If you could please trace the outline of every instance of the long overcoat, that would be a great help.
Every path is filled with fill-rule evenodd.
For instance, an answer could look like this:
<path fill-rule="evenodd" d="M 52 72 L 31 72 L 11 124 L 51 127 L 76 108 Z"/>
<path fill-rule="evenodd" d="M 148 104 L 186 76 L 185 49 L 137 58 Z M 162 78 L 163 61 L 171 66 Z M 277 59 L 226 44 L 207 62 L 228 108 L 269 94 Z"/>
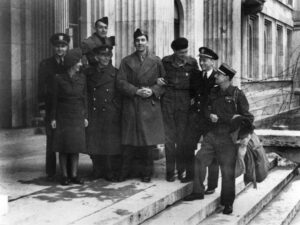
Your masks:
<path fill-rule="evenodd" d="M 72 78 L 67 74 L 62 74 L 56 75 L 54 87 L 53 104 L 52 112 L 51 114 L 52 120 L 56 120 L 56 129 L 54 129 L 53 151 L 57 152 L 66 153 L 86 153 L 86 145 L 85 130 L 84 121 L 87 117 L 86 85 L 86 81 L 85 76 L 81 73 L 76 73 Z"/>
<path fill-rule="evenodd" d="M 87 153 L 93 155 L 113 155 L 120 154 L 121 136 L 121 95 L 117 91 L 115 87 L 115 83 L 117 71 L 110 63 L 107 67 L 98 69 L 94 67 L 86 71 L 87 77 L 88 103 L 89 125 L 87 129 Z"/>
<path fill-rule="evenodd" d="M 123 95 L 122 126 L 122 144 L 134 146 L 146 146 L 164 143 L 164 127 L 163 123 L 160 98 L 163 93 L 163 87 L 157 85 L 157 78 L 165 76 L 165 71 L 161 62 L 160 58 L 149 53 L 142 62 L 136 52 L 122 59 L 117 78 L 117 87 Z M 148 98 L 143 98 L 137 95 L 136 92 L 140 87 L 148 87 L 152 89 L 153 95 Z"/>

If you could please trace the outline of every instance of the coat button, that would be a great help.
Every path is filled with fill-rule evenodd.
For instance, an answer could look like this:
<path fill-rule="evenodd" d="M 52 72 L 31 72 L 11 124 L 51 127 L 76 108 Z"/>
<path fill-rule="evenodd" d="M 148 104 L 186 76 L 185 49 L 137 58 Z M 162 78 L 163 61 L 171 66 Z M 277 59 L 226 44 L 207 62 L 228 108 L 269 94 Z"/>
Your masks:
<path fill-rule="evenodd" d="M 104 99 L 104 102 L 107 102 L 107 99 Z"/>
<path fill-rule="evenodd" d="M 96 88 L 95 88 L 92 90 L 96 91 Z"/>
<path fill-rule="evenodd" d="M 197 112 L 200 112 L 202 110 L 198 109 Z"/>
<path fill-rule="evenodd" d="M 96 98 L 93 98 L 94 101 L 96 101 Z"/>
<path fill-rule="evenodd" d="M 109 89 L 106 89 L 106 92 L 109 92 Z"/>
<path fill-rule="evenodd" d="M 200 105 L 200 101 L 199 101 L 196 103 Z"/>
<path fill-rule="evenodd" d="M 102 108 L 102 111 L 105 112 L 107 110 L 104 108 Z"/>
<path fill-rule="evenodd" d="M 93 110 L 96 111 L 96 107 L 94 107 Z"/>
<path fill-rule="evenodd" d="M 200 97 L 200 94 L 198 94 L 198 97 Z"/>

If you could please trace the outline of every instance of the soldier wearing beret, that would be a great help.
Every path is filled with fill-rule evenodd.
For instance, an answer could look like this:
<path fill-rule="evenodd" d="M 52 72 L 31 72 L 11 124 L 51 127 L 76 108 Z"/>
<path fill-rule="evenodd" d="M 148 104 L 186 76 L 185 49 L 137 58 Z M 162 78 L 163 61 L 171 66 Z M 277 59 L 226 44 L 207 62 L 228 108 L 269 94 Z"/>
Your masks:
<path fill-rule="evenodd" d="M 93 49 L 102 45 L 107 45 L 114 46 L 115 44 L 115 37 L 113 36 L 107 37 L 108 26 L 109 24 L 108 17 L 102 17 L 95 22 L 95 33 L 94 33 L 89 37 L 87 39 L 83 40 L 81 46 L 83 53 L 85 56 L 83 59 L 83 63 L 86 64 L 86 60 L 88 60 L 89 65 L 97 65 L 97 61 L 93 52 Z"/>
<path fill-rule="evenodd" d="M 62 185 L 67 185 L 71 182 L 77 184 L 83 184 L 83 180 L 77 176 L 79 153 L 86 153 L 85 129 L 88 125 L 86 90 L 86 82 L 85 75 L 80 72 L 80 69 L 82 65 L 81 59 L 82 57 L 82 53 L 80 49 L 71 49 L 66 55 L 64 59 L 64 65 L 66 69 L 66 72 L 55 76 L 54 85 L 54 89 L 52 97 L 51 124 L 54 131 L 53 136 L 53 143 L 52 150 L 55 152 L 59 152 L 59 160 L 62 177 L 61 182 Z M 71 168 L 68 174 L 67 168 Z"/>
<path fill-rule="evenodd" d="M 204 138 L 201 149 L 196 155 L 195 170 L 193 193 L 185 198 L 188 201 L 204 198 L 204 184 L 206 167 L 210 165 L 213 159 L 216 157 L 220 165 L 222 176 L 221 201 L 221 205 L 225 206 L 223 210 L 223 214 L 231 214 L 233 210 L 232 206 L 235 198 L 235 167 L 237 156 L 237 148 L 230 135 L 232 123 L 234 119 L 240 116 L 248 118 L 252 124 L 254 117 L 249 111 L 249 105 L 245 94 L 239 89 L 231 84 L 231 81 L 236 72 L 227 64 L 224 63 L 219 67 L 218 72 L 215 76 L 217 87 L 212 88 L 209 98 L 208 107 L 205 113 L 213 123 L 212 128 Z"/>
<path fill-rule="evenodd" d="M 44 118 L 46 134 L 46 174 L 51 181 L 56 173 L 56 156 L 55 152 L 51 151 L 52 145 L 53 134 L 50 123 L 51 123 L 50 114 L 52 107 L 51 99 L 53 92 L 53 84 L 55 75 L 65 72 L 64 62 L 64 58 L 68 50 L 69 46 L 70 38 L 67 34 L 61 33 L 57 33 L 52 35 L 50 39 L 50 43 L 52 44 L 54 51 L 54 55 L 49 58 L 42 60 L 39 65 L 38 74 L 38 96 L 39 106 L 41 111 L 45 111 L 45 118 Z"/>
<path fill-rule="evenodd" d="M 205 117 L 204 112 L 207 107 L 208 96 L 211 90 L 215 85 L 215 75 L 217 71 L 214 67 L 215 60 L 218 60 L 218 55 L 212 50 L 206 47 L 199 47 L 199 63 L 202 71 L 197 71 L 191 78 L 191 98 L 192 98 L 189 117 L 188 124 L 186 128 L 184 140 L 184 144 L 186 164 L 186 178 L 181 182 L 188 182 L 193 179 L 194 169 L 194 161 L 195 151 L 200 138 L 205 135 L 209 131 L 211 127 L 211 123 L 210 119 Z M 214 193 L 214 191 L 218 184 L 219 169 L 216 158 L 209 167 L 208 178 L 208 187 L 204 194 L 210 194 Z"/>
<path fill-rule="evenodd" d="M 171 44 L 174 54 L 164 57 L 162 61 L 166 71 L 166 75 L 163 81 L 165 86 L 165 93 L 162 99 L 162 105 L 166 138 L 165 142 L 166 164 L 166 180 L 172 183 L 175 179 L 175 165 L 177 170 L 178 179 L 183 179 L 183 174 L 185 170 L 185 162 L 183 144 L 184 131 L 187 124 L 189 108 L 191 99 L 190 96 L 190 78 L 198 69 L 197 61 L 192 57 L 187 55 L 188 49 L 188 39 L 181 37 L 174 40 Z"/>
<path fill-rule="evenodd" d="M 141 159 L 140 165 L 141 169 L 141 180 L 144 182 L 150 182 L 151 180 L 153 165 L 152 151 L 156 148 L 156 145 L 164 143 L 164 130 L 160 99 L 163 92 L 163 87 L 157 84 L 157 79 L 165 76 L 165 71 L 159 57 L 152 55 L 148 49 L 148 37 L 147 33 L 138 28 L 134 33 L 134 44 L 136 51 L 130 55 L 122 59 L 119 71 L 117 77 L 117 87 L 120 91 L 123 97 L 122 114 L 122 144 L 125 146 L 123 152 L 123 162 L 120 181 L 127 178 L 130 172 L 132 161 L 135 154 L 139 154 Z"/>
<path fill-rule="evenodd" d="M 98 62 L 96 67 L 91 67 L 86 71 L 87 77 L 88 104 L 89 120 L 89 125 L 87 129 L 87 153 L 91 155 L 94 171 L 94 175 L 96 178 L 103 177 L 110 181 L 117 181 L 120 163 L 121 145 L 121 94 L 116 90 L 115 85 L 117 70 L 110 62 L 112 55 L 112 46 L 108 45 L 103 45 L 96 48 L 93 51 Z"/>

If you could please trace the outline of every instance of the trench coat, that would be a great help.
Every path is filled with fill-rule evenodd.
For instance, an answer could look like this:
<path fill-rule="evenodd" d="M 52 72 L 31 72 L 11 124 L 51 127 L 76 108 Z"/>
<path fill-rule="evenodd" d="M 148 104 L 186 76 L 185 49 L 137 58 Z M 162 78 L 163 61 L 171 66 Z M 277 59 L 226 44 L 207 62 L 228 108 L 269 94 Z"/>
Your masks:
<path fill-rule="evenodd" d="M 87 119 L 87 112 L 86 89 L 86 81 L 85 76 L 81 73 L 76 73 L 72 78 L 67 74 L 60 74 L 55 76 L 54 91 L 52 105 L 53 106 L 51 116 L 52 120 L 56 120 L 56 129 L 54 129 L 53 151 L 63 153 L 86 153 L 86 143 L 85 132 L 84 119 Z"/>
<path fill-rule="evenodd" d="M 94 67 L 86 71 L 87 77 L 88 106 L 89 124 L 87 131 L 87 153 L 93 155 L 113 155 L 120 154 L 121 138 L 121 95 L 117 91 L 115 87 L 115 81 L 117 70 L 110 63 L 107 67 L 100 69 Z"/>
<path fill-rule="evenodd" d="M 149 53 L 148 53 L 143 62 L 141 62 L 136 52 L 122 59 L 117 78 L 117 87 L 123 95 L 122 126 L 122 144 L 134 146 L 146 146 L 160 144 L 164 143 L 164 128 L 162 115 L 160 98 L 164 91 L 162 86 L 157 85 L 157 78 L 165 76 L 165 71 L 160 58 Z M 143 98 L 137 95 L 136 92 L 140 87 L 148 87 L 152 89 L 153 95 L 148 98 Z"/>

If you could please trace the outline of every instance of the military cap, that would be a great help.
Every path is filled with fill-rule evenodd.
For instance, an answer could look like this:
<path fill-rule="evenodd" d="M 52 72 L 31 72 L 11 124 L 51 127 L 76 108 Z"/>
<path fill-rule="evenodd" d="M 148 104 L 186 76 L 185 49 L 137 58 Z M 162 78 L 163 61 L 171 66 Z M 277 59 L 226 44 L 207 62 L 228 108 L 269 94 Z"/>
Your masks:
<path fill-rule="evenodd" d="M 236 73 L 236 71 L 227 64 L 226 63 L 222 63 L 220 67 L 218 69 L 219 72 L 227 76 L 229 76 L 230 79 L 232 79 Z"/>
<path fill-rule="evenodd" d="M 62 44 L 68 45 L 70 41 L 70 36 L 64 33 L 56 33 L 50 37 L 50 41 L 53 45 Z"/>
<path fill-rule="evenodd" d="M 187 39 L 183 37 L 180 37 L 172 41 L 171 46 L 171 47 L 174 51 L 178 51 L 179 50 L 188 48 L 188 41 Z"/>
<path fill-rule="evenodd" d="M 74 48 L 76 49 L 72 49 L 68 51 L 64 58 L 64 64 L 67 69 L 71 68 L 73 66 L 77 63 L 79 62 L 82 57 L 82 52 L 80 48 Z"/>
<path fill-rule="evenodd" d="M 103 45 L 102 45 L 93 49 L 93 52 L 96 54 L 110 54 L 113 48 L 111 45 L 105 45 L 107 44 Z"/>
<path fill-rule="evenodd" d="M 136 40 L 136 38 L 141 36 L 145 36 L 148 41 L 148 36 L 147 32 L 142 30 L 139 28 L 138 27 L 134 33 L 134 40 Z"/>
<path fill-rule="evenodd" d="M 212 50 L 206 47 L 200 47 L 199 50 L 199 56 L 202 57 L 211 58 L 209 59 L 217 60 L 219 59 L 218 55 Z"/>
<path fill-rule="evenodd" d="M 107 25 L 108 27 L 108 17 L 103 17 L 99 19 L 95 22 L 95 27 L 96 27 L 98 22 L 101 22 Z"/>
<path fill-rule="evenodd" d="M 230 126 L 230 131 L 231 133 L 234 132 L 237 134 L 237 140 L 242 139 L 249 135 L 250 134 L 252 134 L 255 128 L 251 121 L 246 117 L 242 116 L 235 117 L 237 118 L 232 119 Z"/>

